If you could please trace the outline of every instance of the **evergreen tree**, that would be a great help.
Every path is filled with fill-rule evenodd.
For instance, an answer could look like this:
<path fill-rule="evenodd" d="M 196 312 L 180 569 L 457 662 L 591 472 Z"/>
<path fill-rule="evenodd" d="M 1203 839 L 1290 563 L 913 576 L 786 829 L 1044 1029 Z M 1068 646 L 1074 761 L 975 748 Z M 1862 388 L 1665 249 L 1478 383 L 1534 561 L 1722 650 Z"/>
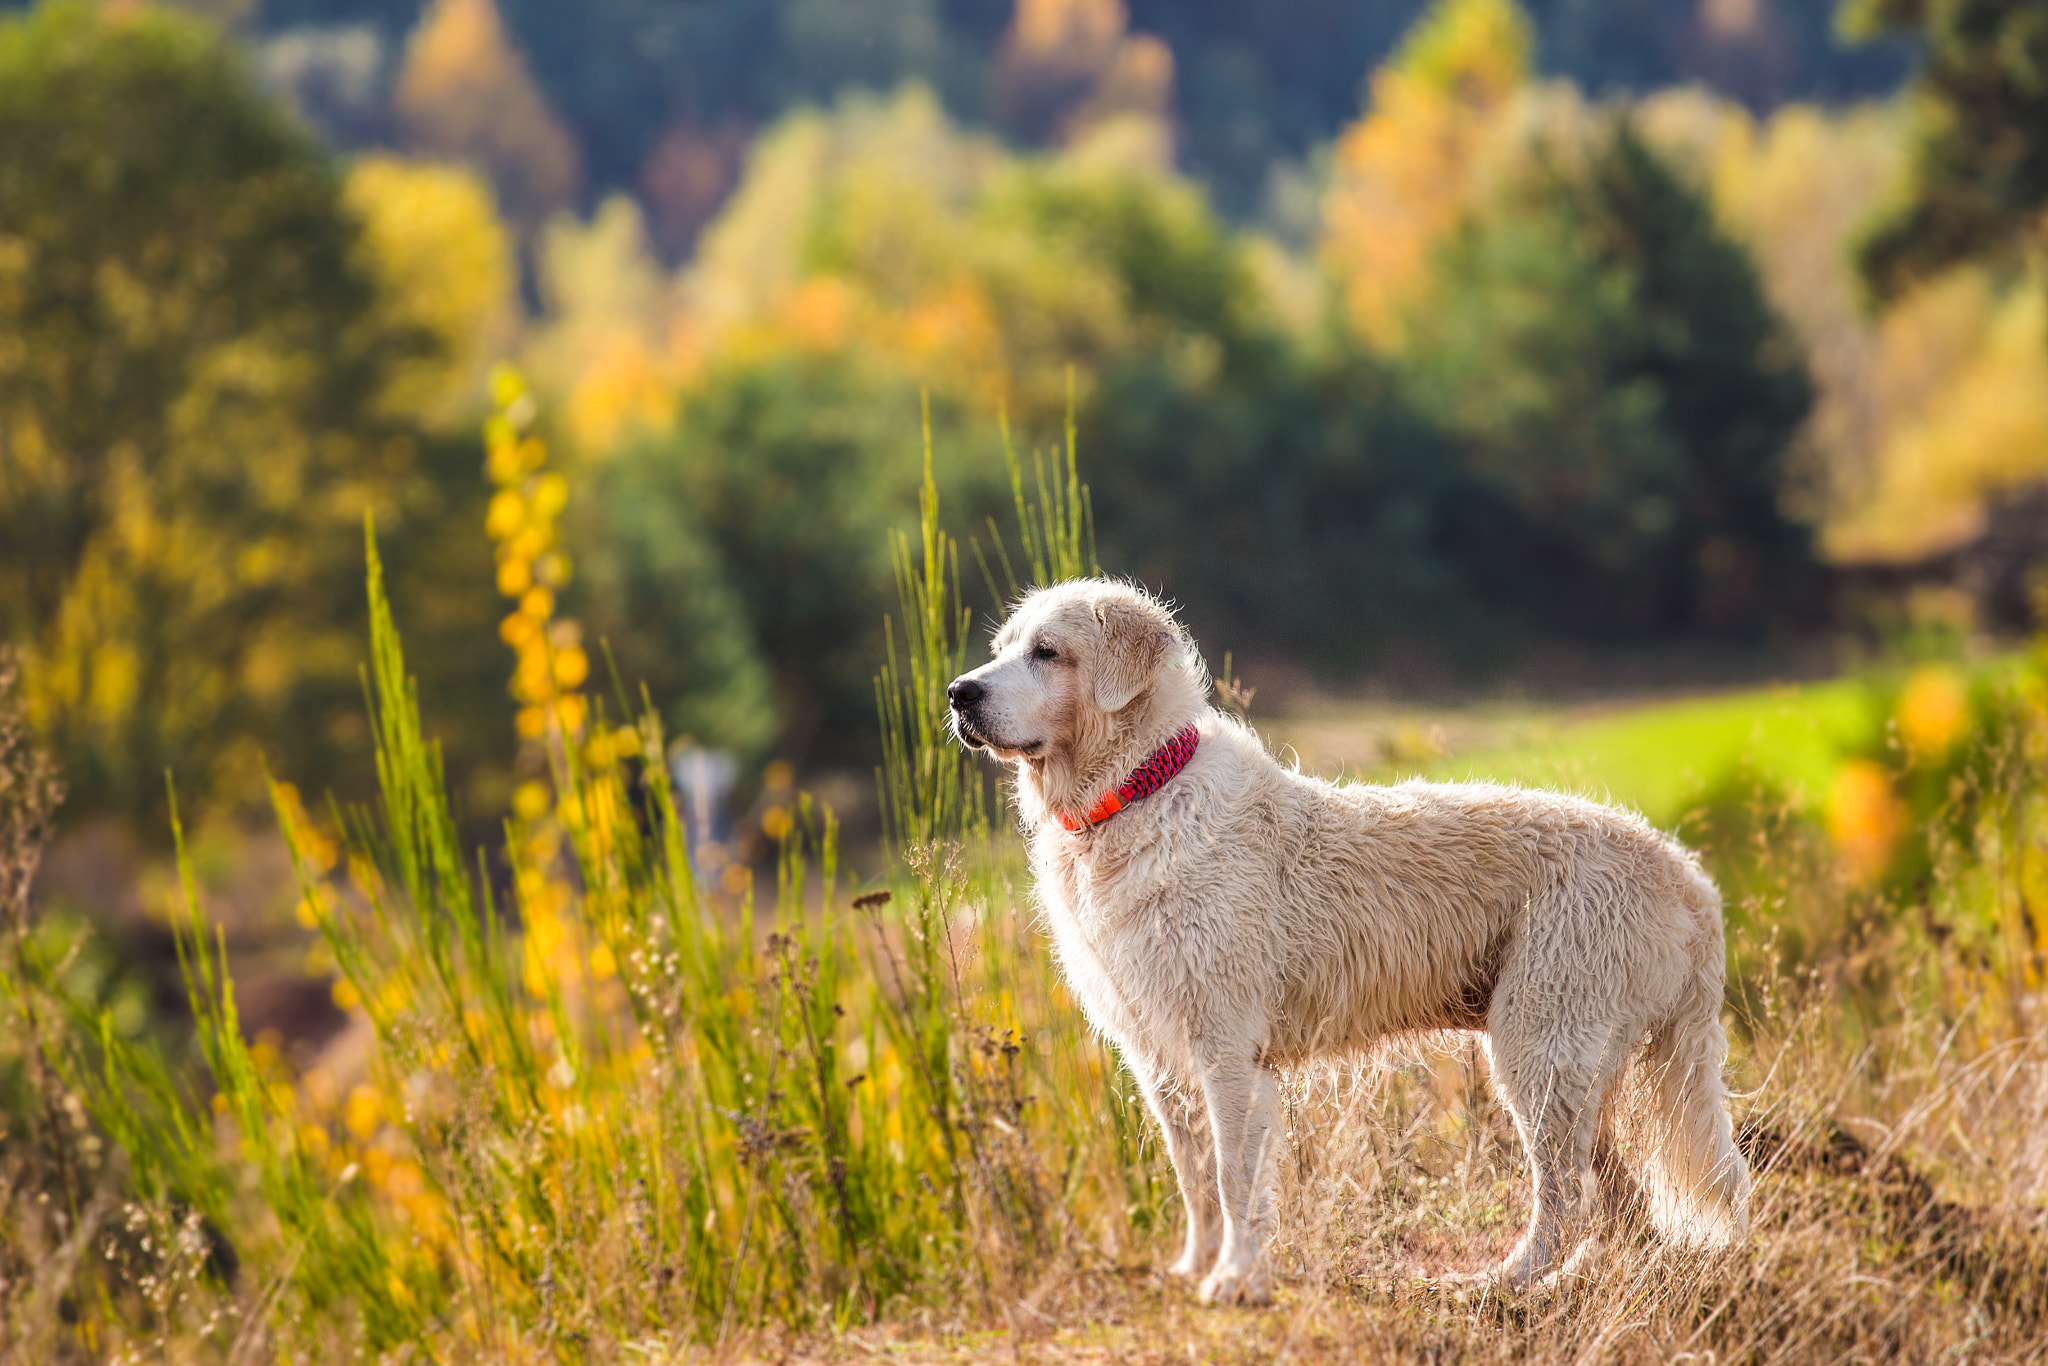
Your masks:
<path fill-rule="evenodd" d="M 1554 147 L 1505 199 L 1473 217 L 1439 253 L 1427 305 L 1416 310 L 1405 363 L 1423 405 L 1462 439 L 1481 490 L 1463 534 L 1464 553 L 1495 599 L 1565 629 L 1630 632 L 1755 626 L 1795 601 L 1811 567 L 1808 533 L 1779 508 L 1783 457 L 1811 404 L 1811 386 L 1797 347 L 1769 307 L 1750 260 L 1714 226 L 1708 204 L 1660 162 L 1624 122 L 1576 156 Z"/>
<path fill-rule="evenodd" d="M 592 497 L 579 513 L 574 550 L 583 569 L 576 607 L 595 637 L 609 642 L 628 687 L 645 684 L 673 732 L 756 760 L 771 749 L 808 763 L 865 765 L 872 749 L 875 662 L 882 652 L 881 622 L 897 612 L 889 534 L 904 527 L 919 475 L 919 394 L 906 380 L 847 355 L 784 354 L 732 362 L 685 408 L 673 430 L 632 443 L 593 475 Z M 969 442 L 958 415 L 942 402 L 932 414 L 951 524 L 972 527 L 996 509 L 997 456 L 985 431 Z"/>
<path fill-rule="evenodd" d="M 1859 249 L 1859 264 L 1866 281 L 1881 298 L 1894 297 L 1909 283 L 1966 260 L 2039 244 L 2043 209 L 2048 209 L 2048 0 L 1859 0 L 1850 13 L 1866 32 L 1897 31 L 1916 36 L 1924 49 L 1924 64 L 1914 87 L 1917 123 L 1911 192 L 1902 206 L 1878 225 Z"/>

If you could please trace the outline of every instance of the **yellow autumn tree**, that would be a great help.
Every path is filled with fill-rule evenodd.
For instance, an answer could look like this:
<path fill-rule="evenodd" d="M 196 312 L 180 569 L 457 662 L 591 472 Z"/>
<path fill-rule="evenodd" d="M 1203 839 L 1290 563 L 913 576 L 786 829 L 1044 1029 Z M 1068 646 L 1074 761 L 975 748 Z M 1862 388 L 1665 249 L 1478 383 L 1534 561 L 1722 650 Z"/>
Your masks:
<path fill-rule="evenodd" d="M 640 211 L 632 199 L 616 194 L 586 224 L 564 214 L 548 223 L 541 240 L 540 269 L 545 319 L 527 350 L 530 365 L 549 391 L 564 400 L 568 427 L 578 452 L 600 457 L 633 431 L 666 425 L 674 416 L 675 394 L 684 367 L 675 334 L 677 323 L 670 282 L 650 252 Z"/>
<path fill-rule="evenodd" d="M 387 407 L 393 365 L 408 353 L 360 269 L 361 233 L 332 181 L 324 152 L 262 93 L 219 31 L 167 7 L 145 6 L 118 17 L 95 6 L 47 5 L 0 23 L 0 341 L 0 642 L 20 650 L 25 705 L 64 767 L 75 814 L 115 814 L 160 833 L 167 769 L 191 807 L 248 794 L 266 756 L 283 772 L 331 772 L 358 707 L 362 521 L 373 510 L 390 525 L 426 484 L 415 430 Z"/>
<path fill-rule="evenodd" d="M 1398 342 L 1400 310 L 1423 276 L 1430 249 L 1472 203 L 1482 185 L 1490 148 L 1517 93 L 1529 82 L 1531 42 L 1529 22 L 1512 0 L 1439 0 L 1406 39 L 1391 61 L 1372 76 L 1368 113 L 1339 136 L 1332 183 L 1325 207 L 1324 255 L 1343 285 L 1350 315 L 1369 337 L 1386 346 Z"/>
<path fill-rule="evenodd" d="M 488 175 L 509 215 L 528 230 L 573 198 L 580 180 L 579 153 L 573 138 L 550 109 L 504 25 L 493 0 L 434 0 L 408 42 L 405 61 L 394 96 L 394 108 L 410 146 L 435 157 L 472 163 Z"/>
<path fill-rule="evenodd" d="M 706 350 L 730 357 L 793 349 L 822 354 L 856 343 L 870 356 L 888 355 L 908 364 L 922 382 L 942 391 L 971 392 L 987 407 L 1002 400 L 1007 370 L 992 316 L 994 305 L 977 278 L 974 211 L 991 182 L 1015 164 L 996 143 L 953 127 L 931 92 L 913 86 L 886 100 L 851 98 L 831 115 L 798 114 L 760 140 L 733 200 L 704 235 L 697 260 L 682 281 L 690 325 Z"/>
<path fill-rule="evenodd" d="M 1986 500 L 1997 492 L 2048 475 L 2048 330 L 2038 278 L 2007 279 L 1980 267 L 1964 266 L 1910 288 L 1880 316 L 1869 311 L 1849 249 L 1872 215 L 1899 192 L 1909 165 L 1907 116 L 1898 108 L 1868 107 L 1833 112 L 1794 104 L 1760 122 L 1737 105 L 1691 90 L 1656 95 L 1637 108 L 1640 123 L 1657 144 L 1710 188 L 1717 214 L 1754 252 L 1773 304 L 1796 326 L 1821 392 L 1804 440 L 1802 491 L 1832 559 L 1891 562 L 1939 553 L 1969 539 L 1981 526 Z"/>
<path fill-rule="evenodd" d="M 344 185 L 344 203 L 361 225 L 363 245 L 382 309 L 394 324 L 421 333 L 433 343 L 432 352 L 394 366 L 392 401 L 398 410 L 444 424 L 464 419 L 484 400 L 486 367 L 508 346 L 518 322 L 517 283 L 511 236 L 499 218 L 488 187 L 473 172 L 456 166 L 416 163 L 388 155 L 372 155 L 355 162 Z"/>
<path fill-rule="evenodd" d="M 1934 361 L 1941 373 L 1920 402 L 1894 416 L 1876 450 L 1870 498 L 1835 530 L 1830 546 L 1845 558 L 1898 559 L 1943 552 L 1980 531 L 1987 500 L 2003 491 L 2048 477 L 2048 296 L 2038 270 L 2015 286 L 1994 280 L 1980 267 L 1964 267 L 1908 295 L 1881 324 L 1880 384 L 1887 373 Z M 1963 323 L 1942 347 L 1940 313 Z"/>

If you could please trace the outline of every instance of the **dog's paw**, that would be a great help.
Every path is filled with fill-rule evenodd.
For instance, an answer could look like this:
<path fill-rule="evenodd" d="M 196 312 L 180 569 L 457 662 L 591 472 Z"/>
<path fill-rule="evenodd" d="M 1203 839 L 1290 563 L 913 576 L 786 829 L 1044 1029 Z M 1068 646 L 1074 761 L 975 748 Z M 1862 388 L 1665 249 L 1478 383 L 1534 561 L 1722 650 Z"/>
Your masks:
<path fill-rule="evenodd" d="M 1490 1300 L 1515 1298 L 1513 1286 L 1505 1284 L 1496 1267 L 1473 1271 L 1464 1271 L 1416 1266 L 1410 1269 L 1414 1278 L 1432 1291 L 1460 1304 L 1471 1304 Z"/>
<path fill-rule="evenodd" d="M 1169 1276 L 1191 1280 L 1199 1280 L 1216 1264 L 1222 1249 L 1218 1241 L 1199 1242 L 1192 1239 L 1184 1244 L 1184 1249 L 1180 1256 L 1165 1269 Z"/>
<path fill-rule="evenodd" d="M 1543 1293 L 1554 1286 L 1566 1274 L 1562 1269 L 1533 1270 L 1528 1264 L 1512 1260 L 1478 1270 L 1458 1270 L 1411 1265 L 1411 1276 L 1432 1288 L 1461 1299 L 1488 1298 L 1516 1300 Z"/>
<path fill-rule="evenodd" d="M 1537 1240 L 1532 1236 L 1523 1239 L 1497 1266 L 1482 1274 L 1488 1279 L 1492 1293 L 1509 1297 L 1527 1295 L 1553 1287 L 1559 1275 L 1561 1259 L 1550 1242 Z"/>
<path fill-rule="evenodd" d="M 1606 1239 L 1598 1233 L 1588 1237 L 1568 1255 L 1563 1264 L 1553 1275 L 1553 1279 L 1563 1282 L 1569 1282 L 1593 1279 L 1598 1274 L 1601 1262 L 1607 1252 Z"/>
<path fill-rule="evenodd" d="M 1547 1265 L 1512 1258 L 1496 1266 L 1481 1271 L 1443 1274 L 1433 1279 L 1437 1286 L 1460 1299 L 1488 1299 L 1510 1304 L 1540 1303 L 1573 1282 L 1584 1278 L 1585 1262 L 1576 1267 Z"/>
<path fill-rule="evenodd" d="M 1270 1277 L 1261 1263 L 1251 1267 L 1220 1265 L 1201 1282 L 1198 1293 L 1202 1304 L 1262 1306 L 1272 1303 Z"/>

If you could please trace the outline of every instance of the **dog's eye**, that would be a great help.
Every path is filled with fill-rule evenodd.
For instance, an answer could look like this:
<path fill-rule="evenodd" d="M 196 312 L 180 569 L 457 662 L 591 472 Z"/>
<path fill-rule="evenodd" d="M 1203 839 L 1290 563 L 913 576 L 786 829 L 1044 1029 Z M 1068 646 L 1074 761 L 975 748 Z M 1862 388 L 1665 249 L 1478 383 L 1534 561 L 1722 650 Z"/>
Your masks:
<path fill-rule="evenodd" d="M 1035 660 L 1051 661 L 1058 659 L 1058 651 L 1050 645 L 1040 644 L 1033 649 L 1032 656 Z"/>

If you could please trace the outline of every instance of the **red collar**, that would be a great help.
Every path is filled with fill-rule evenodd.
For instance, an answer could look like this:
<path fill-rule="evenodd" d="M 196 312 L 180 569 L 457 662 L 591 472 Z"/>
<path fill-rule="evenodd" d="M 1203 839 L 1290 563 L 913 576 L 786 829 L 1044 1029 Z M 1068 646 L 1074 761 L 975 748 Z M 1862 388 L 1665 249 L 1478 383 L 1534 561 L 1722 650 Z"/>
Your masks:
<path fill-rule="evenodd" d="M 1157 750 L 1116 789 L 1104 795 L 1084 816 L 1077 818 L 1063 811 L 1055 813 L 1065 829 L 1074 832 L 1099 824 L 1123 809 L 1128 804 L 1149 795 L 1182 770 L 1191 759 L 1200 740 L 1197 726 L 1190 724 Z"/>

